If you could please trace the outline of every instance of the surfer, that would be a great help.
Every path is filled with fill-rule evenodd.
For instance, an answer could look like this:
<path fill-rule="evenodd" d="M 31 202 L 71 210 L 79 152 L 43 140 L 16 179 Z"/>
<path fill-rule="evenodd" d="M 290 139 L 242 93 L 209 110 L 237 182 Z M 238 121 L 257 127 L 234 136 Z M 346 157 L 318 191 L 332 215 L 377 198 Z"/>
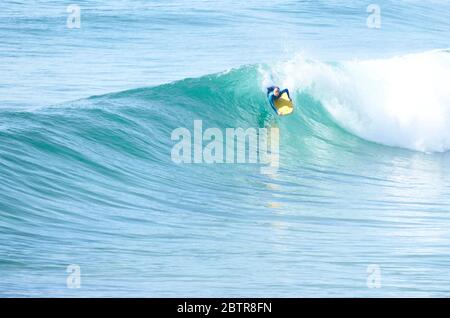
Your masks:
<path fill-rule="evenodd" d="M 267 88 L 267 95 L 271 106 L 275 111 L 278 115 L 278 111 L 276 107 L 275 106 L 274 101 L 281 97 L 282 93 L 286 93 L 290 101 L 292 101 L 291 96 L 290 98 L 289 92 L 287 88 L 280 91 L 280 88 L 277 86 L 272 86 Z"/>

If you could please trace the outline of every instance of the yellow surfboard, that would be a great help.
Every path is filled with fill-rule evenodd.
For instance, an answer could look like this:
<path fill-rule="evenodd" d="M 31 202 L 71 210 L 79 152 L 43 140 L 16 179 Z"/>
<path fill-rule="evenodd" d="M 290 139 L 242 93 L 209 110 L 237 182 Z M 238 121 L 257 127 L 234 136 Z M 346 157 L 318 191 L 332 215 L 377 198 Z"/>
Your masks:
<path fill-rule="evenodd" d="M 277 109 L 279 115 L 283 116 L 288 115 L 292 113 L 294 109 L 294 105 L 293 105 L 292 101 L 289 100 L 287 93 L 283 93 L 278 99 L 274 101 L 274 104 Z"/>

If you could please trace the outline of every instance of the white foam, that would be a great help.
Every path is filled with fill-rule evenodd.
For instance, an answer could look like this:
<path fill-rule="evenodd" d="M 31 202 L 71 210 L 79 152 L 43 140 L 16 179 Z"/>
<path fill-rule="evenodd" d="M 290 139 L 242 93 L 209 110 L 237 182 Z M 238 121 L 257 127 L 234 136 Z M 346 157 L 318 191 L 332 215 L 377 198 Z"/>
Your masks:
<path fill-rule="evenodd" d="M 340 125 L 365 139 L 391 146 L 397 146 L 421 151 L 440 152 L 450 150 L 450 52 L 446 50 L 436 50 L 417 54 L 412 54 L 385 59 L 347 61 L 333 65 L 313 60 L 309 60 L 302 56 L 298 56 L 292 60 L 276 66 L 272 69 L 272 77 L 283 86 L 309 93 L 322 103 Z"/>

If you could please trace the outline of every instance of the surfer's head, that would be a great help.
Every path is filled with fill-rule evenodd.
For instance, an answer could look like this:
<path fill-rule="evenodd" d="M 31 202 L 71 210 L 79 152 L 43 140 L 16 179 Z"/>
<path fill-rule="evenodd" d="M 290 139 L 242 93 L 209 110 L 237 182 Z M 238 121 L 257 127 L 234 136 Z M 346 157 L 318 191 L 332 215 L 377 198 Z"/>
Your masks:
<path fill-rule="evenodd" d="M 279 87 L 275 87 L 273 91 L 274 96 L 277 96 L 278 98 L 280 91 Z"/>

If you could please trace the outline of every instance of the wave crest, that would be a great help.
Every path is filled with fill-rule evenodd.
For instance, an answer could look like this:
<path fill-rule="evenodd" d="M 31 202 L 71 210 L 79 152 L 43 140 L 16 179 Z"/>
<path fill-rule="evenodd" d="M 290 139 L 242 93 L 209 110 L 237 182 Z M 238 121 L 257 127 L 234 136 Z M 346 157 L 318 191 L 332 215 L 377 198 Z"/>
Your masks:
<path fill-rule="evenodd" d="M 386 59 L 356 60 L 337 63 L 324 63 L 299 56 L 287 62 L 280 63 L 271 70 L 273 78 L 282 85 L 309 94 L 321 103 L 332 116 L 338 124 L 362 138 L 385 145 L 394 146 L 429 152 L 442 152 L 450 150 L 450 90 L 448 86 L 450 82 L 450 55 L 448 50 L 436 50 L 422 53 L 405 55 Z"/>

